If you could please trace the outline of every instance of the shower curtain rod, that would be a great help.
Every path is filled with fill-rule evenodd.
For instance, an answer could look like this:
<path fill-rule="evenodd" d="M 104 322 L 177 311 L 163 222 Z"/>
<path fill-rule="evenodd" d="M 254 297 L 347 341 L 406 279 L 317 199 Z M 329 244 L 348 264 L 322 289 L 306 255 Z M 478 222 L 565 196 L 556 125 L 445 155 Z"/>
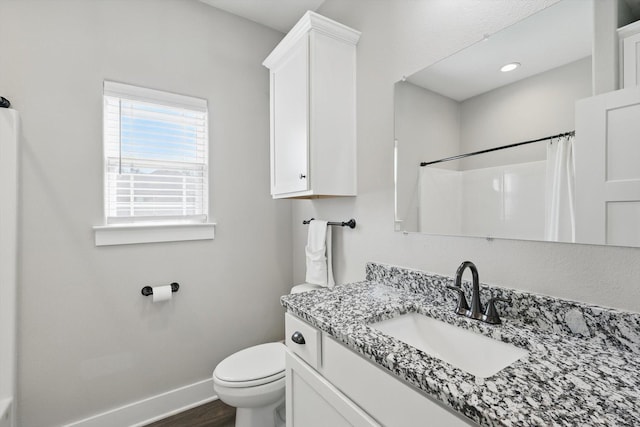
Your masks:
<path fill-rule="evenodd" d="M 465 158 L 471 156 L 500 150 L 508 148 L 511 148 L 527 144 L 568 136 L 575 136 L 575 131 L 576 130 L 562 133 L 555 135 L 537 139 L 507 145 L 478 151 L 454 156 L 441 159 L 429 162 L 421 162 L 420 165 L 422 167 L 438 163 Z"/>

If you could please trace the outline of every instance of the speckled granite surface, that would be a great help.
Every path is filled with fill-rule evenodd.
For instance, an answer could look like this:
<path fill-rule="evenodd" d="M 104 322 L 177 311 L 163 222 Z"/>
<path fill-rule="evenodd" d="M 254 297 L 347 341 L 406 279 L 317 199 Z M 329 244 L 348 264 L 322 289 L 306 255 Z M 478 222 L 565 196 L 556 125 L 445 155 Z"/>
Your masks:
<path fill-rule="evenodd" d="M 482 289 L 485 299 L 490 293 L 511 299 L 511 303 L 498 306 L 504 324 L 492 326 L 453 314 L 456 298 L 455 293 L 444 288 L 451 278 L 410 270 L 370 263 L 367 267 L 367 281 L 338 287 L 282 297 L 281 302 L 286 309 L 332 336 L 366 358 L 380 365 L 396 376 L 455 409 L 479 424 L 489 426 L 640 426 L 640 314 L 608 309 L 500 288 Z M 417 312 L 527 349 L 529 354 L 491 377 L 479 379 L 366 325 L 408 312 Z"/>

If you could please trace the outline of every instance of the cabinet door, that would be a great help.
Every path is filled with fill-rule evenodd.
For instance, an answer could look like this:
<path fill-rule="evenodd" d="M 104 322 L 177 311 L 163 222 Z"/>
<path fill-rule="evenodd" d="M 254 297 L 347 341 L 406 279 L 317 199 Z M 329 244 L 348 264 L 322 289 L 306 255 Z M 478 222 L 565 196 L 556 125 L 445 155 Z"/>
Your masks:
<path fill-rule="evenodd" d="M 288 55 L 279 66 L 271 71 L 272 120 L 271 153 L 272 194 L 281 194 L 308 190 L 309 178 L 308 172 L 309 104 L 308 82 L 309 76 L 308 66 L 309 60 L 308 37 L 303 37 L 291 50 Z"/>
<path fill-rule="evenodd" d="M 321 371 L 324 378 L 348 396 L 353 403 L 364 410 L 383 425 L 391 427 L 410 427 L 419 426 L 442 427 L 459 427 L 478 426 L 474 422 L 453 410 L 413 389 L 385 371 L 323 333 L 323 365 Z"/>
<path fill-rule="evenodd" d="M 351 426 L 362 427 L 380 427 L 376 422 L 317 373 L 296 356 L 287 351 L 286 358 L 286 427 L 347 427 Z"/>

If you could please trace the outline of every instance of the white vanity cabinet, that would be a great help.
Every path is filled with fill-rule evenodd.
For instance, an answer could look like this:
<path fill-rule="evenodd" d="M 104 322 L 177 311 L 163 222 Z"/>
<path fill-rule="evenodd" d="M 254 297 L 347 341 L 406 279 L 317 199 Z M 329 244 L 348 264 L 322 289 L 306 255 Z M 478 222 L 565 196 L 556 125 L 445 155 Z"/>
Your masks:
<path fill-rule="evenodd" d="M 286 357 L 286 393 L 287 427 L 339 426 L 379 426 L 396 427 L 429 426 L 448 427 L 477 425 L 471 421 L 414 389 L 307 323 L 287 313 L 285 317 L 286 342 L 288 349 Z M 305 339 L 303 344 L 293 342 L 292 337 L 297 331 Z"/>
<path fill-rule="evenodd" d="M 361 33 L 309 10 L 262 63 L 270 69 L 271 179 L 271 193 L 274 198 L 308 198 L 356 195 L 356 45 Z"/>
<path fill-rule="evenodd" d="M 287 313 L 285 319 L 286 344 L 288 348 L 285 361 L 286 371 L 286 421 L 287 427 L 324 427 L 328 426 L 337 427 L 359 426 L 364 427 L 376 427 L 380 425 L 333 385 L 318 373 L 321 368 L 322 333 L 314 327 Z M 294 342 L 294 333 L 305 341 Z"/>
<path fill-rule="evenodd" d="M 296 356 L 289 352 L 286 355 L 286 427 L 324 427 L 328 426 L 339 427 L 359 426 L 364 427 L 376 427 L 380 425 L 329 382 Z"/>

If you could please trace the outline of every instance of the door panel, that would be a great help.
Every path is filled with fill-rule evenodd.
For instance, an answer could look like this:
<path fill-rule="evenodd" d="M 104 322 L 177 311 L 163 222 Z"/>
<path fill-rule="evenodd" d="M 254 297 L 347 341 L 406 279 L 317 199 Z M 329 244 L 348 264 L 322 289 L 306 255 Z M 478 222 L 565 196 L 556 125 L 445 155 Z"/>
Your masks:
<path fill-rule="evenodd" d="M 576 188 L 576 242 L 581 243 L 606 244 L 628 246 L 640 246 L 640 235 L 631 231 L 640 229 L 640 215 L 634 215 L 640 202 L 640 119 L 640 87 L 621 90 L 578 101 L 576 105 L 576 135 L 575 158 Z"/>

